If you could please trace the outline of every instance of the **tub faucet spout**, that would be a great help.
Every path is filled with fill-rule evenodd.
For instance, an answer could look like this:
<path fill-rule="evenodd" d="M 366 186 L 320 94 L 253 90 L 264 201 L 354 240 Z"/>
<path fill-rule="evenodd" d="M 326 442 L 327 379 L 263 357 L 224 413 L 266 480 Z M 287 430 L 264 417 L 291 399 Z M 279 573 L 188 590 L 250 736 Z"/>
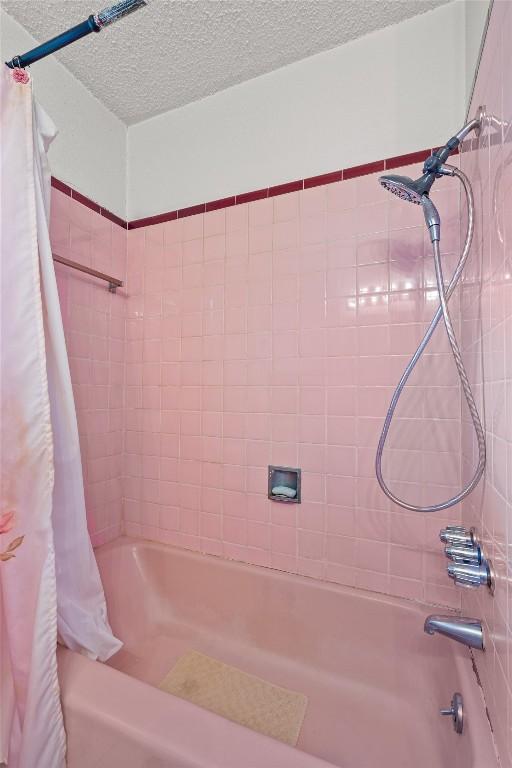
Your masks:
<path fill-rule="evenodd" d="M 452 616 L 448 615 L 431 615 L 426 618 L 424 625 L 424 631 L 428 634 L 433 635 L 437 633 L 445 636 L 473 648 L 484 650 L 484 635 L 481 621 L 473 618 Z"/>

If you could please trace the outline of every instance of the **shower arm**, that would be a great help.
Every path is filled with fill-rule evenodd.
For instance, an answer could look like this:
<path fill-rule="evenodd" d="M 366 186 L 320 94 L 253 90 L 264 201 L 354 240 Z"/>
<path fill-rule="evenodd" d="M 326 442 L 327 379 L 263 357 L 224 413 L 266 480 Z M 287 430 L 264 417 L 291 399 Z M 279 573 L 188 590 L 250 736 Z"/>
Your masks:
<path fill-rule="evenodd" d="M 464 139 L 471 131 L 475 131 L 476 136 L 479 137 L 484 117 L 484 112 L 482 107 L 480 107 L 477 116 L 470 121 L 465 125 L 441 148 L 437 150 L 425 160 L 423 170 L 424 174 L 427 173 L 433 174 L 432 182 L 442 174 L 441 168 L 448 159 L 451 154 L 456 151 Z"/>
<path fill-rule="evenodd" d="M 114 5 L 95 14 L 91 14 L 86 20 L 23 54 L 15 56 L 9 61 L 5 62 L 9 68 L 24 68 L 93 32 L 99 32 L 105 27 L 147 4 L 146 0 L 121 0 Z"/>

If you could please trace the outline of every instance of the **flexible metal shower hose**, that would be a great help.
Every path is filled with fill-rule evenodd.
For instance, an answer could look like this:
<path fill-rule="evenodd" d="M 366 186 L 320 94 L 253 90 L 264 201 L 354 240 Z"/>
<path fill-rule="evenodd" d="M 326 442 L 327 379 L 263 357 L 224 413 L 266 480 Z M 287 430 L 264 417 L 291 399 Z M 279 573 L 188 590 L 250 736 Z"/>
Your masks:
<path fill-rule="evenodd" d="M 448 301 L 459 281 L 470 250 L 474 229 L 474 200 L 469 180 L 464 173 L 457 168 L 453 168 L 453 174 L 459 179 L 465 191 L 468 209 L 468 224 L 465 242 L 459 261 L 448 286 L 445 288 L 440 254 L 439 241 L 433 242 L 433 251 L 440 304 L 421 342 L 406 368 L 394 392 L 386 417 L 378 445 L 375 464 L 377 479 L 381 488 L 388 498 L 398 505 L 410 511 L 425 512 L 434 512 L 444 510 L 458 503 L 471 493 L 478 483 L 484 471 L 486 462 L 486 453 L 485 436 L 454 331 L 448 307 Z M 384 481 L 382 474 L 382 456 L 391 423 L 402 392 L 411 374 L 429 342 L 438 324 L 442 316 L 463 391 L 470 413 L 478 444 L 478 463 L 472 479 L 457 495 L 443 502 L 426 506 L 417 506 L 402 500 L 392 493 Z"/>

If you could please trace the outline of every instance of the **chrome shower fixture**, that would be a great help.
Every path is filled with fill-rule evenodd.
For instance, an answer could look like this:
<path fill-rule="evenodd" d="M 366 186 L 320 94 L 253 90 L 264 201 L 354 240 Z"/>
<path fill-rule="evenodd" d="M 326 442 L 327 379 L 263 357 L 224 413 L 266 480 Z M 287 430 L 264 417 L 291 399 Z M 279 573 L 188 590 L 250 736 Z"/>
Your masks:
<path fill-rule="evenodd" d="M 449 708 L 444 708 L 440 709 L 440 714 L 444 716 L 452 717 L 453 727 L 455 731 L 458 735 L 463 734 L 464 722 L 463 696 L 458 692 L 454 692 Z"/>
<path fill-rule="evenodd" d="M 440 239 L 440 219 L 439 214 L 434 204 L 429 198 L 428 193 L 435 178 L 432 173 L 426 173 L 419 179 L 415 181 L 406 176 L 392 175 L 381 176 L 379 179 L 380 184 L 386 189 L 407 202 L 411 202 L 418 205 L 422 205 L 427 226 L 431 236 L 431 243 Z M 451 167 L 443 165 L 443 174 L 453 175 Z"/>
<path fill-rule="evenodd" d="M 415 181 L 406 176 L 396 175 L 386 175 L 379 178 L 380 184 L 386 189 L 404 200 L 418 205 L 422 205 L 422 196 L 428 194 L 434 179 L 431 178 L 431 174 L 427 173 Z"/>
<path fill-rule="evenodd" d="M 103 28 L 146 5 L 148 0 L 121 0 L 112 6 L 104 9 L 95 14 L 91 14 L 86 20 L 27 52 L 13 57 L 6 65 L 11 68 L 24 68 L 93 32 L 100 32 Z"/>
<path fill-rule="evenodd" d="M 423 174 L 418 180 L 413 180 L 408 177 L 399 175 L 386 175 L 379 178 L 379 182 L 384 188 L 406 201 L 418 204 L 423 204 L 423 196 L 428 195 L 435 180 L 443 175 L 453 175 L 452 167 L 444 165 L 451 153 L 457 149 L 464 138 L 473 130 L 479 135 L 483 116 L 483 109 L 480 106 L 478 116 L 469 122 L 442 147 L 434 152 L 424 161 Z"/>
<path fill-rule="evenodd" d="M 410 511 L 431 512 L 444 510 L 460 502 L 476 487 L 485 469 L 486 457 L 485 436 L 454 331 L 448 307 L 448 301 L 459 281 L 470 250 L 474 228 L 474 206 L 472 190 L 468 178 L 458 168 L 445 164 L 450 154 L 456 150 L 464 138 L 472 131 L 479 135 L 485 112 L 480 106 L 477 117 L 469 122 L 443 146 L 425 160 L 422 176 L 416 180 L 397 175 L 384 175 L 379 180 L 382 186 L 402 199 L 422 206 L 432 245 L 436 276 L 436 281 L 440 304 L 421 342 L 406 368 L 392 396 L 377 448 L 375 467 L 378 482 L 385 495 L 396 504 Z M 387 487 L 382 474 L 382 457 L 386 441 L 396 408 L 403 390 L 418 361 L 421 357 L 439 322 L 442 317 L 463 391 L 470 413 L 478 444 L 478 463 L 471 481 L 456 495 L 443 502 L 426 506 L 417 506 L 400 499 Z M 465 243 L 457 265 L 448 285 L 445 284 L 440 252 L 441 224 L 439 213 L 429 196 L 430 190 L 436 179 L 445 175 L 456 176 L 461 183 L 466 195 L 468 210 L 468 223 Z"/>
<path fill-rule="evenodd" d="M 468 588 L 478 588 L 486 585 L 491 595 L 494 595 L 496 586 L 496 579 L 492 561 L 484 559 L 480 564 L 472 564 L 464 562 L 452 562 L 448 564 L 447 569 L 448 576 L 452 579 L 455 585 Z"/>
<path fill-rule="evenodd" d="M 479 545 L 479 540 L 475 526 L 468 529 L 466 529 L 463 525 L 458 524 L 454 525 L 448 525 L 444 528 L 440 530 L 439 535 L 440 541 L 449 546 L 475 547 Z"/>
<path fill-rule="evenodd" d="M 448 526 L 440 531 L 440 539 L 446 545 L 444 551 L 447 558 L 451 561 L 447 568 L 448 575 L 458 587 L 477 588 L 483 585 L 488 587 L 492 596 L 495 592 L 496 578 L 492 561 L 488 559 L 480 542 L 475 528 L 466 529 L 461 525 Z"/>
<path fill-rule="evenodd" d="M 430 615 L 425 619 L 424 626 L 424 632 L 429 635 L 440 634 L 470 647 L 483 650 L 485 646 L 482 622 L 478 619 L 466 617 L 461 617 L 453 615 Z"/>

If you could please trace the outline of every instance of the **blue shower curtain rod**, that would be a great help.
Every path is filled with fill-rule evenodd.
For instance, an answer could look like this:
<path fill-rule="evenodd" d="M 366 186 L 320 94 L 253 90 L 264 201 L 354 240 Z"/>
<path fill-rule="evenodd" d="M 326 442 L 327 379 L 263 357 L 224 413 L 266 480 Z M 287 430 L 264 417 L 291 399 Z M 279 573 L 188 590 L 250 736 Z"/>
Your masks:
<path fill-rule="evenodd" d="M 103 28 L 147 4 L 146 0 L 121 0 L 114 5 L 95 14 L 91 14 L 86 20 L 27 52 L 13 57 L 6 65 L 11 68 L 24 68 L 66 46 L 93 32 L 100 32 Z"/>

